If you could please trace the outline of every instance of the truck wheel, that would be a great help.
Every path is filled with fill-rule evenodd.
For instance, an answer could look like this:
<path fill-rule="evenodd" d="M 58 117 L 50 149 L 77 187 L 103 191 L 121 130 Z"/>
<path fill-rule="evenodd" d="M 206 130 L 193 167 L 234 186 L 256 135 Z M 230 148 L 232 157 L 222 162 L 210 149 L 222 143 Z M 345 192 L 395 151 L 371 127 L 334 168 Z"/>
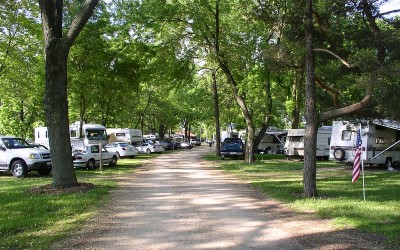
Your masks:
<path fill-rule="evenodd" d="M 26 164 L 23 160 L 17 160 L 15 161 L 14 161 L 11 167 L 11 172 L 13 176 L 19 178 L 24 177 L 28 174 L 28 170 Z"/>
<path fill-rule="evenodd" d="M 333 153 L 334 158 L 339 161 L 340 161 L 344 160 L 345 156 L 345 151 L 341 148 L 336 148 Z"/>
<path fill-rule="evenodd" d="M 111 162 L 108 164 L 111 166 L 116 166 L 117 164 L 117 159 L 118 161 L 117 156 L 114 155 L 112 158 Z"/>
<path fill-rule="evenodd" d="M 46 176 L 50 174 L 51 170 L 39 170 L 37 171 L 39 175 L 44 176 Z"/>
<path fill-rule="evenodd" d="M 87 164 L 87 168 L 90 169 L 94 169 L 95 167 L 95 161 L 92 159 L 90 159 Z"/>

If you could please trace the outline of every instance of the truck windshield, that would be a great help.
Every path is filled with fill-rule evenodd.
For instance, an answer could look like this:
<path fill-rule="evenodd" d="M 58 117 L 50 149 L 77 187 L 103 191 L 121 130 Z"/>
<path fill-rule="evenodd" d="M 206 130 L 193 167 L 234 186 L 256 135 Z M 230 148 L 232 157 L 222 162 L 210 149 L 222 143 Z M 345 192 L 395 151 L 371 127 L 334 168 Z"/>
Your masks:
<path fill-rule="evenodd" d="M 90 129 L 92 130 L 86 130 L 86 133 L 87 139 L 92 140 L 107 140 L 106 130 L 96 130 Z"/>
<path fill-rule="evenodd" d="M 10 149 L 19 148 L 30 148 L 30 146 L 24 139 L 20 138 L 2 138 L 2 141 L 5 146 Z"/>

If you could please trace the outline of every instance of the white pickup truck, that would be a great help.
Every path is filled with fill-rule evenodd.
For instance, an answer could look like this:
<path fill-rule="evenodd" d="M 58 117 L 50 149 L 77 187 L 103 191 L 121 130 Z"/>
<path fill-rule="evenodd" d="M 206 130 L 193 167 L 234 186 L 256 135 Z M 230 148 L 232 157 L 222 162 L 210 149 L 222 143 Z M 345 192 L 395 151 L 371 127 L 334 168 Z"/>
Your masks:
<path fill-rule="evenodd" d="M 18 137 L 10 136 L 0 136 L 0 171 L 11 172 L 12 175 L 18 178 L 26 176 L 30 171 L 37 171 L 41 175 L 46 175 L 50 174 L 52 168 L 51 161 L 51 156 L 49 151 L 41 148 L 35 148 L 30 145 L 23 139 Z"/>

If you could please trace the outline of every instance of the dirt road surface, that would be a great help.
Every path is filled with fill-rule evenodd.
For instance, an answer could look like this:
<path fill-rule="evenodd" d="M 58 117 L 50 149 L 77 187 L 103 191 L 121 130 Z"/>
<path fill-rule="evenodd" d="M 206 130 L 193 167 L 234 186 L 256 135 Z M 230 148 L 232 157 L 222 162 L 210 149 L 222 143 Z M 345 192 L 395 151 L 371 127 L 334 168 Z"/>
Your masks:
<path fill-rule="evenodd" d="M 121 178 L 119 186 L 112 194 L 112 200 L 101 213 L 84 225 L 83 229 L 67 239 L 54 245 L 51 249 L 113 249 L 117 250 L 152 249 L 283 249 L 386 249 L 382 243 L 384 238 L 378 235 L 366 234 L 353 229 L 340 230 L 333 228 L 328 220 L 315 219 L 312 214 L 296 214 L 278 202 L 262 195 L 249 185 L 215 168 L 208 162 L 201 159 L 202 155 L 210 153 L 209 148 L 204 145 L 190 150 L 176 152 L 169 154 L 163 154 L 147 162 L 135 173 Z"/>

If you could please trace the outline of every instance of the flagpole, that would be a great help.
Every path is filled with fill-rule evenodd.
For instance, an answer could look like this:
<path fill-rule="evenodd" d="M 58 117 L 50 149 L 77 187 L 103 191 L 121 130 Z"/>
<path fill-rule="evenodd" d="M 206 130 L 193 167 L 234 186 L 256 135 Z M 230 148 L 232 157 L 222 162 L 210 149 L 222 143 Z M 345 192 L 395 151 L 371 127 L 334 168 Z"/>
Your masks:
<path fill-rule="evenodd" d="M 365 188 L 365 183 L 364 168 L 363 152 L 363 148 L 361 144 L 361 165 L 362 171 L 363 187 L 363 200 L 365 203 L 366 199 Z M 360 128 L 359 129 L 361 135 L 361 122 L 360 124 Z"/>

